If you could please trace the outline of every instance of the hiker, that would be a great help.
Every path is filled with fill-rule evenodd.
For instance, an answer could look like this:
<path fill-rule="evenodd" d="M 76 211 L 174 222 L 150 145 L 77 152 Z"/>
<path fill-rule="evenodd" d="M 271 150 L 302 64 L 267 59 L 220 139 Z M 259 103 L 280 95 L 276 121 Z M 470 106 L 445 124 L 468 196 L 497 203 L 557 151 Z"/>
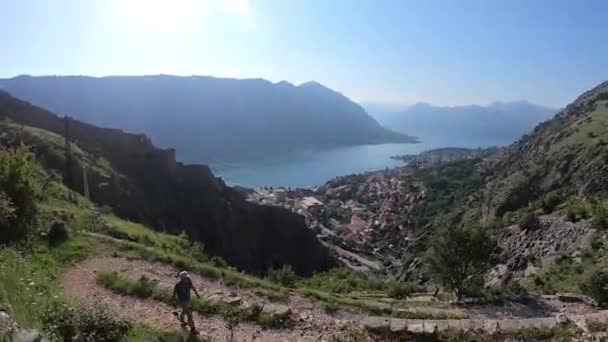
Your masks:
<path fill-rule="evenodd" d="M 173 294 L 173 299 L 182 311 L 179 315 L 179 319 L 182 325 L 185 326 L 184 316 L 187 316 L 188 320 L 187 324 L 190 328 L 192 333 L 196 333 L 191 307 L 191 295 L 190 291 L 193 290 L 197 297 L 200 298 L 200 297 L 196 289 L 193 285 L 192 281 L 189 275 L 186 271 L 181 271 L 179 274 L 180 280 L 175 286 Z"/>

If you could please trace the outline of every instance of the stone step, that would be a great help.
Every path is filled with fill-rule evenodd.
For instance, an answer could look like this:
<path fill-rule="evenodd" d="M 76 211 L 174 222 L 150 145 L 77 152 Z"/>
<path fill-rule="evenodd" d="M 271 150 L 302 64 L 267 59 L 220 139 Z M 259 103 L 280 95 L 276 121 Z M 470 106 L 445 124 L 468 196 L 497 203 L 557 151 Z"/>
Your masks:
<path fill-rule="evenodd" d="M 397 335 L 407 333 L 418 334 L 439 332 L 447 330 L 472 331 L 494 333 L 498 331 L 515 333 L 522 329 L 535 328 L 552 328 L 560 324 L 567 322 L 579 322 L 608 323 L 608 310 L 592 313 L 594 314 L 566 316 L 561 314 L 555 317 L 546 317 L 519 319 L 471 319 L 449 320 L 434 320 L 404 319 L 373 316 L 365 317 L 362 321 L 363 326 L 371 333 L 380 334 L 392 333 Z"/>

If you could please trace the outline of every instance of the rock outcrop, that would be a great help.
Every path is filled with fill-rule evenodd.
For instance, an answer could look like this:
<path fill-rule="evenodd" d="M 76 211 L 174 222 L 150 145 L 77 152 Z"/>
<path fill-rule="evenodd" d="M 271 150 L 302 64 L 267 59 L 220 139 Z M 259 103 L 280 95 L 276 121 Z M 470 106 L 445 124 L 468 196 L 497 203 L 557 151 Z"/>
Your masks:
<path fill-rule="evenodd" d="M 13 319 L 7 307 L 0 304 L 0 340 L 4 341 L 5 340 L 13 342 L 48 342 L 48 339 L 40 332 L 34 329 L 25 329 L 19 326 Z"/>

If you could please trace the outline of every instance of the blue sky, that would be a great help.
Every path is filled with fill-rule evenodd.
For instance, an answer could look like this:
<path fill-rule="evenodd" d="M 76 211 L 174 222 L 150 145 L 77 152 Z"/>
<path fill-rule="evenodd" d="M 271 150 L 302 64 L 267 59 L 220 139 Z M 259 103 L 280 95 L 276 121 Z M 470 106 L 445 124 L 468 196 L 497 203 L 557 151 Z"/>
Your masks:
<path fill-rule="evenodd" d="M 608 45 L 606 41 L 607 0 L 452 0 L 438 1 L 428 0 L 116 0 L 6 0 L 0 2 L 0 77 L 11 77 L 16 75 L 83 74 L 96 76 L 126 74 L 134 75 L 163 73 L 185 75 L 195 74 L 244 78 L 260 77 L 275 81 L 285 80 L 298 84 L 312 79 L 340 91 L 354 100 L 381 103 L 411 103 L 419 101 L 450 105 L 524 99 L 550 106 L 563 106 L 583 91 L 608 78 Z"/>

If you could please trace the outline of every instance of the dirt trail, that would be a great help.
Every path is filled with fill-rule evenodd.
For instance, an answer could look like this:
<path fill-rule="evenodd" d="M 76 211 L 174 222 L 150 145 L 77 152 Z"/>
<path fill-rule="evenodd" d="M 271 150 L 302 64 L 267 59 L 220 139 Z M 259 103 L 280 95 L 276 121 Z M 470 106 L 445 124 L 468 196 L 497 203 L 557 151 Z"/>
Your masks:
<path fill-rule="evenodd" d="M 441 320 L 392 319 L 383 317 L 371 317 L 355 310 L 343 309 L 332 316 L 325 313 L 322 304 L 292 293 L 288 303 L 281 303 L 289 306 L 296 323 L 294 328 L 279 330 L 264 330 L 251 323 L 239 325 L 235 332 L 235 341 L 257 341 L 272 342 L 295 341 L 327 341 L 347 322 L 361 323 L 371 331 L 391 331 L 395 333 L 417 332 L 442 330 L 448 328 L 467 330 L 472 327 L 489 331 L 495 330 L 497 326 L 508 331 L 514 331 L 523 327 L 541 327 L 554 326 L 556 322 L 554 316 L 559 313 L 567 315 L 577 320 L 590 320 L 604 323 L 608 322 L 608 311 L 598 313 L 597 309 L 580 303 L 563 303 L 553 299 L 543 298 L 531 304 L 504 303 L 503 305 L 486 305 L 457 309 L 469 319 Z M 138 278 L 143 275 L 159 281 L 159 287 L 172 288 L 176 281 L 177 270 L 169 265 L 139 260 L 102 256 L 95 256 L 75 266 L 64 275 L 61 285 L 66 296 L 91 304 L 103 303 L 123 317 L 165 330 L 178 330 L 179 324 L 173 313 L 173 307 L 151 299 L 147 300 L 118 295 L 96 284 L 95 274 L 98 271 L 116 271 L 121 272 L 132 278 Z M 226 286 L 223 282 L 204 278 L 192 273 L 193 283 L 201 294 L 207 297 L 218 297 L 225 300 L 231 298 L 239 297 L 243 304 L 272 305 L 271 300 L 257 294 L 253 290 Z M 216 317 L 204 317 L 195 313 L 196 325 L 203 335 L 210 337 L 215 341 L 223 341 L 228 333 L 222 320 Z M 454 311 L 454 307 L 449 307 L 442 303 L 428 302 L 422 303 L 411 302 L 411 308 L 417 309 Z"/>
<path fill-rule="evenodd" d="M 63 291 L 68 297 L 92 304 L 102 303 L 125 318 L 138 321 L 157 328 L 172 330 L 178 329 L 179 325 L 173 314 L 173 307 L 151 299 L 147 300 L 118 295 L 96 284 L 95 274 L 98 271 L 115 271 L 124 272 L 129 276 L 135 278 L 145 275 L 159 281 L 159 286 L 172 287 L 176 281 L 176 269 L 166 265 L 139 260 L 128 260 L 123 258 L 101 257 L 93 257 L 75 266 L 64 275 L 61 285 Z M 292 295 L 288 304 L 297 322 L 294 328 L 287 330 L 264 330 L 252 324 L 240 324 L 235 333 L 235 341 L 318 341 L 323 341 L 339 328 L 345 321 L 353 318 L 352 314 L 345 313 L 334 317 L 325 314 L 321 306 L 297 295 Z M 270 301 L 255 294 L 252 290 L 227 287 L 220 283 L 192 274 L 194 284 L 202 295 L 209 296 L 240 297 L 244 303 L 268 304 Z M 222 341 L 228 333 L 221 319 L 214 317 L 204 317 L 195 313 L 196 326 L 203 335 Z"/>

